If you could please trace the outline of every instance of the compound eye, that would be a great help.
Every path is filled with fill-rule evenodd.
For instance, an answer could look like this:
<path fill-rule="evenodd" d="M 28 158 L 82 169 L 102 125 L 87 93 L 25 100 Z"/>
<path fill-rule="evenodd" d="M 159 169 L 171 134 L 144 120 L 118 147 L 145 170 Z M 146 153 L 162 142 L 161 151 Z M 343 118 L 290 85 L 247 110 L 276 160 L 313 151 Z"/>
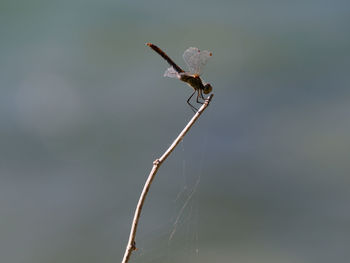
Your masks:
<path fill-rule="evenodd" d="M 211 92 L 212 91 L 212 87 L 208 82 L 204 87 L 204 91 L 203 89 L 204 94 L 207 94 Z"/>

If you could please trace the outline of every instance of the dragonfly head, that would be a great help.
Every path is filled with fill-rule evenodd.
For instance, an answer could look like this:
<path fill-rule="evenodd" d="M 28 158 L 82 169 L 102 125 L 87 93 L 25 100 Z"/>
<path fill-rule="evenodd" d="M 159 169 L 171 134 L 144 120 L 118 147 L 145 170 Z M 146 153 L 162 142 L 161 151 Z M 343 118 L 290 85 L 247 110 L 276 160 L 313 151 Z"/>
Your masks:
<path fill-rule="evenodd" d="M 212 90 L 212 86 L 208 83 L 207 82 L 204 86 L 203 93 L 206 94 L 210 93 Z"/>

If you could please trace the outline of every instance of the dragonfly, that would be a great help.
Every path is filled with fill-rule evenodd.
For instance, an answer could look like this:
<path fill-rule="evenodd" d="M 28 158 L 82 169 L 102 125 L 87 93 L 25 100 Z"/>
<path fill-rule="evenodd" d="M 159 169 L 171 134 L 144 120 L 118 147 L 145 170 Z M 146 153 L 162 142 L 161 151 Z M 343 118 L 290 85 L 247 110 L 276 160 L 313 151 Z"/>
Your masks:
<path fill-rule="evenodd" d="M 212 56 L 212 53 L 206 50 L 202 51 L 195 47 L 191 47 L 186 50 L 183 55 L 183 58 L 187 65 L 190 71 L 185 71 L 181 68 L 162 50 L 157 46 L 151 43 L 146 43 L 147 47 L 148 46 L 161 56 L 161 57 L 167 61 L 170 66 L 165 72 L 164 75 L 165 77 L 176 78 L 182 81 L 187 83 L 194 91 L 190 96 L 187 101 L 187 103 L 195 113 L 198 109 L 189 102 L 195 93 L 197 93 L 196 103 L 203 104 L 204 99 L 203 94 L 209 94 L 212 90 L 212 86 L 208 83 L 203 82 L 200 76 L 202 72 L 203 67 L 206 63 L 208 59 Z"/>

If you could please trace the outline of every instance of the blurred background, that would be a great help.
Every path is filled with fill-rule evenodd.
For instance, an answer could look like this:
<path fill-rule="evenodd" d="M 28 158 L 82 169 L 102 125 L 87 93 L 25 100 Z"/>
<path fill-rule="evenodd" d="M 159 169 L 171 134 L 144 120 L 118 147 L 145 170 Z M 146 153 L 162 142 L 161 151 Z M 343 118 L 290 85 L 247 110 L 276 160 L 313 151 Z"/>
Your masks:
<path fill-rule="evenodd" d="M 130 262 L 224 262 L 261 263 L 349 262 L 350 224 L 350 135 L 350 73 L 350 1 L 297 0 L 293 1 L 181 1 L 113 1 L 109 0 L 17 1 L 2 0 L 0 4 L 0 92 L 0 261 L 6 263 L 89 262 L 120 262 L 124 252 L 136 203 L 153 161 L 162 154 L 193 114 L 186 102 L 192 90 L 180 81 L 162 77 L 168 64 L 144 43 L 151 42 L 162 48 L 181 66 L 186 66 L 181 56 L 184 50 L 192 46 L 213 51 L 202 78 L 211 83 L 215 95 L 211 104 L 184 140 L 160 169 L 145 204 L 136 239 L 138 250 L 134 252 Z"/>

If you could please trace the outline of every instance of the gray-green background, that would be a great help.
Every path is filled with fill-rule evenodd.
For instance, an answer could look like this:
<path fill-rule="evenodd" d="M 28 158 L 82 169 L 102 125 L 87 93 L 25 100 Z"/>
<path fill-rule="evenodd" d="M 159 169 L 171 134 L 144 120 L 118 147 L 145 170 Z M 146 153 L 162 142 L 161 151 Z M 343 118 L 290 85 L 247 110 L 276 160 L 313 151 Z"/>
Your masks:
<path fill-rule="evenodd" d="M 185 102 L 191 91 L 186 85 L 176 80 L 162 77 L 167 64 L 143 43 L 153 42 L 165 50 L 180 66 L 184 66 L 181 53 L 190 46 L 211 50 L 214 54 L 206 66 L 203 78 L 212 84 L 215 95 L 211 105 L 178 148 L 159 171 L 144 208 L 137 237 L 137 249 L 130 262 L 171 262 L 310 263 L 350 263 L 350 189 L 349 185 L 350 159 L 350 90 L 350 3 L 344 0 L 248 1 L 120 1 L 116 0 L 88 1 L 9 1 L 0 1 L 0 263 L 93 262 L 120 262 L 127 241 L 131 220 L 137 200 L 153 160 L 163 152 L 193 114 Z"/>

